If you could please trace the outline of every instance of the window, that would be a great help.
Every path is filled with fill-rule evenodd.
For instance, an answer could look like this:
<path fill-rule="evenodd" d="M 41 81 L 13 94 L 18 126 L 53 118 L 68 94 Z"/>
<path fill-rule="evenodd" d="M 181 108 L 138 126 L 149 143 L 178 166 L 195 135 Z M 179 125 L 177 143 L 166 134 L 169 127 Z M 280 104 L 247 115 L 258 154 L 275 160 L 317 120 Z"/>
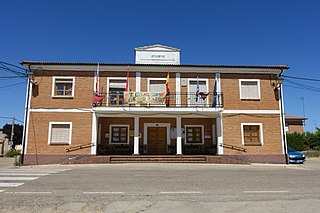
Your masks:
<path fill-rule="evenodd" d="M 109 78 L 108 81 L 108 92 L 109 90 L 108 102 L 109 106 L 114 106 L 123 105 L 124 103 L 124 93 L 126 86 L 126 78 Z"/>
<path fill-rule="evenodd" d="M 260 81 L 258 80 L 253 79 L 243 80 L 240 79 L 239 81 L 240 83 L 240 99 L 255 100 L 259 100 L 260 98 Z"/>
<path fill-rule="evenodd" d="M 74 95 L 74 85 L 75 77 L 55 77 L 54 75 L 53 80 L 52 98 L 53 97 L 73 97 Z"/>
<path fill-rule="evenodd" d="M 185 143 L 188 144 L 203 144 L 203 134 L 204 136 L 203 130 L 203 126 L 199 125 L 189 125 L 185 126 L 186 130 L 185 131 L 185 139 L 186 139 Z"/>
<path fill-rule="evenodd" d="M 247 145 L 262 145 L 263 143 L 262 138 L 262 124 L 241 124 L 242 128 L 242 144 Z"/>
<path fill-rule="evenodd" d="M 55 144 L 59 145 L 59 144 L 63 145 L 67 145 L 71 144 L 72 125 L 72 123 L 70 122 L 50 122 L 49 125 L 49 138 L 48 143 L 51 145 L 55 145 Z"/>
<path fill-rule="evenodd" d="M 188 92 L 188 104 L 192 106 L 202 106 L 206 104 L 208 104 L 208 80 L 206 79 L 189 79 Z"/>
<path fill-rule="evenodd" d="M 166 92 L 166 80 L 164 79 L 158 78 L 160 79 L 149 79 L 149 86 L 148 91 L 151 92 Z"/>
<path fill-rule="evenodd" d="M 109 143 L 112 144 L 128 144 L 129 142 L 129 125 L 110 125 L 110 130 L 111 136 L 109 140 Z"/>

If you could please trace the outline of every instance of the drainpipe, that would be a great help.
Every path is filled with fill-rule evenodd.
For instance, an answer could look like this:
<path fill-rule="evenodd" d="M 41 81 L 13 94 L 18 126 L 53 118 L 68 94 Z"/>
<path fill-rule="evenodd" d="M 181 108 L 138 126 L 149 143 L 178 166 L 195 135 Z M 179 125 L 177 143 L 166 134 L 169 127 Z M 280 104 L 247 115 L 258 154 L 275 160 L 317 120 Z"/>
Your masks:
<path fill-rule="evenodd" d="M 280 111 L 282 123 L 282 129 L 283 135 L 282 135 L 284 143 L 283 142 L 284 150 L 284 152 L 287 166 L 289 163 L 289 159 L 288 150 L 286 134 L 285 129 L 285 125 L 284 110 L 283 93 L 283 91 L 282 82 L 277 85 L 279 90 L 280 106 Z M 281 75 L 283 72 L 283 70 L 282 69 L 279 75 L 278 74 L 278 79 L 281 79 Z"/>
<path fill-rule="evenodd" d="M 30 95 L 30 86 L 31 82 L 30 75 L 32 73 L 29 64 L 28 69 L 28 80 L 27 84 L 26 99 L 25 109 L 24 124 L 23 131 L 22 148 L 20 160 L 20 164 L 23 165 L 24 161 L 24 155 L 26 147 L 25 146 L 26 138 L 27 124 L 29 108 L 29 104 L 30 100 L 29 101 Z"/>

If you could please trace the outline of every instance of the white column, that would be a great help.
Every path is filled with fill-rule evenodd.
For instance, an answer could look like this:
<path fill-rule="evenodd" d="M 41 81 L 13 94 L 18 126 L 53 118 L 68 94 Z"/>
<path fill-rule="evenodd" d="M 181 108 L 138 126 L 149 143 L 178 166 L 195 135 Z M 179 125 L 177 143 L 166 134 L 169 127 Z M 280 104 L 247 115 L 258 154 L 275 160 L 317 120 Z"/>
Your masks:
<path fill-rule="evenodd" d="M 96 155 L 97 147 L 97 120 L 96 113 L 95 110 L 92 114 L 92 140 L 91 153 L 92 155 Z"/>
<path fill-rule="evenodd" d="M 222 117 L 222 113 L 219 113 L 219 117 L 218 115 L 216 122 L 217 130 L 217 154 L 219 155 L 223 154 L 223 146 L 222 148 L 223 142 L 223 126 Z"/>
<path fill-rule="evenodd" d="M 181 75 L 180 73 L 176 73 L 176 106 L 181 106 Z"/>
<path fill-rule="evenodd" d="M 181 129 L 181 117 L 179 116 L 177 116 L 176 119 L 177 136 L 176 147 L 177 155 L 182 155 L 182 136 L 181 132 L 182 134 Z"/>
<path fill-rule="evenodd" d="M 134 117 L 134 153 L 132 154 L 136 155 L 139 155 L 139 117 Z"/>
<path fill-rule="evenodd" d="M 216 75 L 215 79 L 217 87 L 216 88 L 216 92 L 218 95 L 216 98 L 216 100 L 217 106 L 221 107 L 222 103 L 221 92 L 221 84 L 220 77 L 220 73 L 216 73 Z"/>

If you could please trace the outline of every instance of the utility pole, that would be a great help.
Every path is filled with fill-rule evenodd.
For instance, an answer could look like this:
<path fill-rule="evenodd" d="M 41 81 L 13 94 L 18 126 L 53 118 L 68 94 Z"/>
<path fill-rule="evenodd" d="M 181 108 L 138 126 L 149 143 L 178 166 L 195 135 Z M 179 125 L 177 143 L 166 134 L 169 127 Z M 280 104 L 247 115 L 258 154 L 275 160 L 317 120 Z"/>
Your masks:
<path fill-rule="evenodd" d="M 12 118 L 12 122 L 11 135 L 9 145 L 10 146 L 12 147 L 13 145 L 14 129 L 15 121 L 15 117 Z"/>

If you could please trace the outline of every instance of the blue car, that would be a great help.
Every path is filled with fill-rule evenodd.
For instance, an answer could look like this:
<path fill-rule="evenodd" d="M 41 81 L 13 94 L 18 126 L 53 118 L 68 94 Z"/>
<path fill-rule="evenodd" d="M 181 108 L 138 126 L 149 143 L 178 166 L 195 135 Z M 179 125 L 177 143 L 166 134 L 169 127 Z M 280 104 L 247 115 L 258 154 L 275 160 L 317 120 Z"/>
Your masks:
<path fill-rule="evenodd" d="M 289 163 L 304 163 L 305 161 L 305 155 L 299 152 L 298 152 L 290 147 L 288 147 Z"/>

